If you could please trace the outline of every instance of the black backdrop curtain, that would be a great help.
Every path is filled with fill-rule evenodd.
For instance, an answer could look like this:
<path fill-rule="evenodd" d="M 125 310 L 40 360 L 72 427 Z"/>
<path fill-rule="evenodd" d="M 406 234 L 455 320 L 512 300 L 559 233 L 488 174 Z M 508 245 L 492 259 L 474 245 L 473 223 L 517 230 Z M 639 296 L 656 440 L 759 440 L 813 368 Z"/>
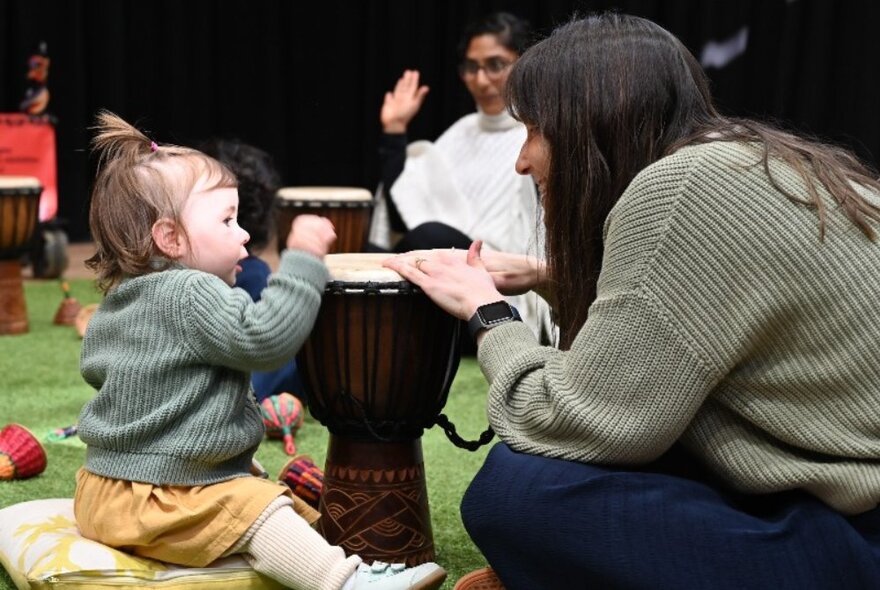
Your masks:
<path fill-rule="evenodd" d="M 706 42 L 727 40 L 748 26 L 747 51 L 725 66 L 707 68 L 720 108 L 727 114 L 776 118 L 782 124 L 849 146 L 873 164 L 880 153 L 880 122 L 875 114 L 880 98 L 876 78 L 880 71 L 880 54 L 874 42 L 880 21 L 880 6 L 871 0 L 839 2 L 828 0 L 621 0 L 617 2 L 545 0 L 327 0 L 315 2 L 272 0 L 224 1 L 191 0 L 0 0 L 0 112 L 15 111 L 25 89 L 26 58 L 45 40 L 51 57 L 49 111 L 58 118 L 59 212 L 73 240 L 87 239 L 88 192 L 93 170 L 87 151 L 90 125 L 98 108 L 107 108 L 138 124 L 158 141 L 191 145 L 212 136 L 236 137 L 272 152 L 287 185 L 345 185 L 375 188 L 378 176 L 376 145 L 380 101 L 404 68 L 418 68 L 432 92 L 410 130 L 411 139 L 433 138 L 474 106 L 456 75 L 455 46 L 464 23 L 494 10 L 505 9 L 527 18 L 544 35 L 573 14 L 612 8 L 654 19 L 680 37 L 698 57 Z"/>

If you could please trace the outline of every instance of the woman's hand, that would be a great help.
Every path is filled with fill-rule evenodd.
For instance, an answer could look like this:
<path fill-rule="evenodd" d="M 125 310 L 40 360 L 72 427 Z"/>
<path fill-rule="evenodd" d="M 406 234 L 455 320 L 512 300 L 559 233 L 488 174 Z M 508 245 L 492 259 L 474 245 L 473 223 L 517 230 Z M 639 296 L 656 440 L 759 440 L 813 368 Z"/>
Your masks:
<path fill-rule="evenodd" d="M 336 240 L 335 228 L 330 220 L 324 217 L 302 213 L 294 218 L 286 242 L 286 248 L 291 249 L 303 250 L 323 260 L 324 256 L 328 253 L 330 247 Z"/>
<path fill-rule="evenodd" d="M 480 256 L 482 242 L 478 240 L 473 242 L 466 254 L 459 251 L 443 249 L 411 252 L 386 259 L 382 264 L 395 271 L 407 280 L 417 285 L 439 306 L 450 314 L 462 320 L 468 320 L 476 311 L 479 306 L 501 300 L 503 296 L 496 288 L 492 277 L 486 269 Z"/>
<path fill-rule="evenodd" d="M 544 261 L 532 256 L 492 251 L 486 251 L 481 256 L 484 266 L 491 275 L 496 286 L 500 292 L 506 295 L 518 295 L 531 291 L 535 291 L 550 302 L 551 292 Z"/>
<path fill-rule="evenodd" d="M 545 298 L 549 303 L 553 304 L 552 291 L 546 271 L 546 265 L 544 261 L 533 256 L 486 250 L 479 253 L 479 257 L 486 271 L 490 274 L 497 290 L 503 295 L 517 295 L 533 291 Z M 415 250 L 405 254 L 412 257 L 430 259 L 442 251 L 444 256 L 456 256 L 464 262 L 468 256 L 468 251 L 452 250 Z"/>
<path fill-rule="evenodd" d="M 409 123 L 419 111 L 429 90 L 429 86 L 419 86 L 419 72 L 415 70 L 405 70 L 392 91 L 386 92 L 380 114 L 380 119 L 384 133 L 398 134 L 405 133 Z"/>

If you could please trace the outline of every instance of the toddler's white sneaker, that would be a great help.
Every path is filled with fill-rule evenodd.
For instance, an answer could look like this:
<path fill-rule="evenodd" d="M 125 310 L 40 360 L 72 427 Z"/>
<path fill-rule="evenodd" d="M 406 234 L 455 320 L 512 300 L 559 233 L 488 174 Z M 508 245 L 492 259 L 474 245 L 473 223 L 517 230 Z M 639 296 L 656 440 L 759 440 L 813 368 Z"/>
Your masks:
<path fill-rule="evenodd" d="M 390 564 L 375 560 L 372 565 L 360 564 L 352 579 L 344 586 L 343 590 L 435 590 L 440 587 L 447 575 L 445 570 L 435 563 L 429 562 L 407 569 L 404 564 Z"/>

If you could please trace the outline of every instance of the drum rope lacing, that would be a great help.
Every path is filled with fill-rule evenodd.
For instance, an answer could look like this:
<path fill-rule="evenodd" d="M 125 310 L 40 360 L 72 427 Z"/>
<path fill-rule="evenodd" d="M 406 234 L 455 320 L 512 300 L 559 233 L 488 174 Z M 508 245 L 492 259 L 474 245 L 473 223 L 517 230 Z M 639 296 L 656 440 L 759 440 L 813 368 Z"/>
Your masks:
<path fill-rule="evenodd" d="M 468 440 L 461 437 L 457 432 L 456 426 L 450 420 L 446 415 L 441 413 L 437 417 L 433 423 L 442 429 L 451 443 L 459 448 L 473 452 L 478 450 L 483 446 L 491 442 L 495 434 L 490 425 L 485 431 L 481 433 L 477 440 Z M 362 424 L 375 439 L 384 442 L 391 442 L 396 439 L 383 436 L 377 432 L 368 416 L 361 402 L 353 396 L 347 395 L 343 392 L 342 397 L 351 402 L 359 411 L 361 415 Z"/>
<path fill-rule="evenodd" d="M 383 442 L 393 442 L 393 438 L 380 435 L 374 428 L 371 420 L 368 418 L 367 413 L 360 400 L 344 391 L 342 391 L 339 396 L 352 403 L 359 411 L 361 415 L 361 419 L 363 424 L 372 436 L 376 439 Z"/>
<path fill-rule="evenodd" d="M 439 414 L 434 423 L 443 429 L 447 437 L 455 446 L 472 452 L 489 443 L 494 437 L 494 430 L 489 426 L 479 437 L 476 441 L 467 440 L 458 435 L 454 424 L 448 418 L 445 414 Z"/>

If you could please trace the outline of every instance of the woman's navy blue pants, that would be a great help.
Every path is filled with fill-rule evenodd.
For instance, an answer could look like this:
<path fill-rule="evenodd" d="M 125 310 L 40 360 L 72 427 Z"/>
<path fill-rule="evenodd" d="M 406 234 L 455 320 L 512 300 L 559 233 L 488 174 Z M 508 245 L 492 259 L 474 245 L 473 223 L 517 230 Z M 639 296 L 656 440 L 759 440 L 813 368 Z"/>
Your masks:
<path fill-rule="evenodd" d="M 565 589 L 774 589 L 880 589 L 880 508 L 855 516 L 844 516 L 810 495 L 798 491 L 751 497 L 724 490 L 677 448 L 649 466 L 621 468 L 584 464 L 517 453 L 501 442 L 493 448 L 462 500 L 462 516 L 466 529 L 508 590 Z"/>

